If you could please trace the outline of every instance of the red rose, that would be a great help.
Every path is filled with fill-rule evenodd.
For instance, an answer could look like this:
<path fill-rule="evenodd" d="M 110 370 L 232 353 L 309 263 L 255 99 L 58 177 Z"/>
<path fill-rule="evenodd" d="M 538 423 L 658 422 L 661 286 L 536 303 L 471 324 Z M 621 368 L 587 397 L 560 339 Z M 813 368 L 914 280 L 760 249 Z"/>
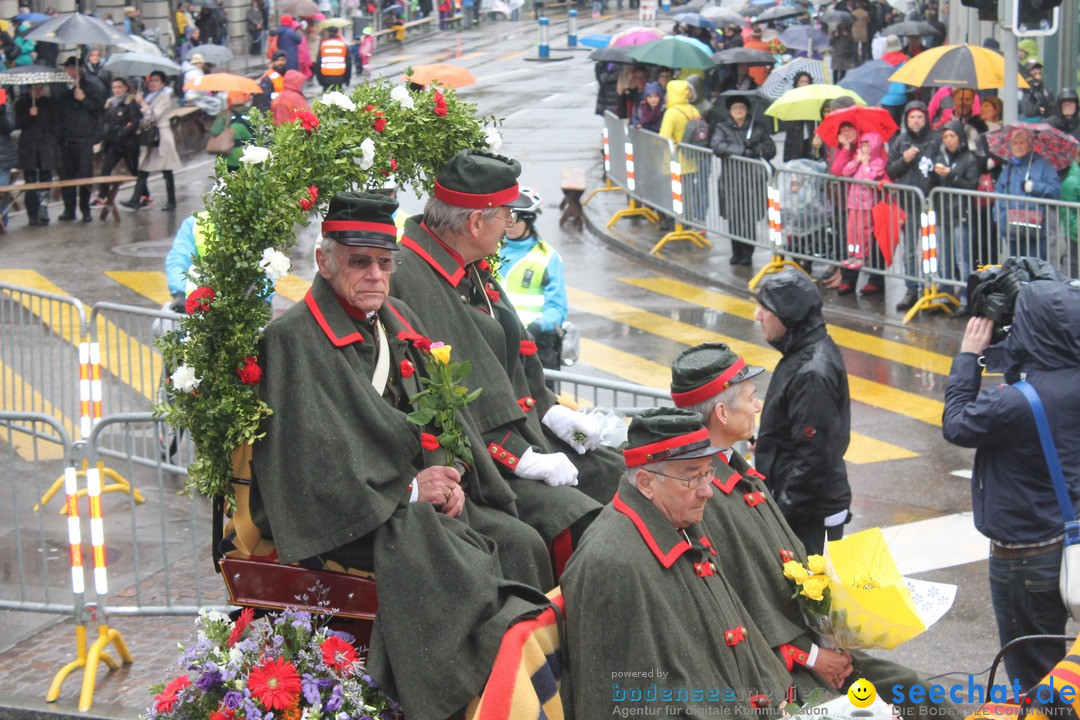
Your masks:
<path fill-rule="evenodd" d="M 389 163 L 391 171 L 396 171 L 398 167 L 398 164 L 395 158 L 389 158 Z"/>
<path fill-rule="evenodd" d="M 214 300 L 216 293 L 212 288 L 206 287 L 199 287 L 192 292 L 187 298 L 185 306 L 185 310 L 188 315 L 193 314 L 197 311 L 209 311 L 211 302 Z"/>
<path fill-rule="evenodd" d="M 401 361 L 400 366 L 400 373 L 403 378 L 408 378 L 412 376 L 415 372 L 415 366 L 407 359 Z"/>
<path fill-rule="evenodd" d="M 424 352 L 429 352 L 431 347 L 432 342 L 429 338 L 421 336 L 417 339 L 413 341 L 413 346 L 418 349 Z"/>
<path fill-rule="evenodd" d="M 153 706 L 157 713 L 166 713 L 171 711 L 175 706 L 178 700 L 179 692 L 191 684 L 190 678 L 186 675 L 181 675 L 171 680 L 161 693 L 155 697 Z"/>
<path fill-rule="evenodd" d="M 304 211 L 309 211 L 314 207 L 318 199 L 318 187 L 313 185 L 307 188 L 309 197 L 301 200 L 299 204 Z"/>
<path fill-rule="evenodd" d="M 370 104 L 365 108 L 365 112 L 370 112 L 374 110 L 376 106 L 374 104 Z"/>
<path fill-rule="evenodd" d="M 421 433 L 421 445 L 423 449 L 430 451 L 437 450 L 440 446 L 439 441 L 435 435 L 428 433 Z"/>
<path fill-rule="evenodd" d="M 373 123 L 373 127 L 376 132 L 382 133 L 385 129 L 387 123 L 385 117 L 377 117 Z"/>
<path fill-rule="evenodd" d="M 237 373 L 240 379 L 243 384 L 254 385 L 260 381 L 262 373 L 261 369 L 257 363 L 257 358 L 250 356 L 245 358 L 244 365 L 237 369 Z"/>
<path fill-rule="evenodd" d="M 291 121 L 299 120 L 302 126 L 309 134 L 315 131 L 319 127 L 320 122 L 317 116 L 312 112 L 308 110 L 296 110 L 292 116 Z"/>
<path fill-rule="evenodd" d="M 443 96 L 439 91 L 435 90 L 434 95 L 435 104 L 434 107 L 434 115 L 441 117 L 445 117 L 448 113 L 447 105 Z"/>

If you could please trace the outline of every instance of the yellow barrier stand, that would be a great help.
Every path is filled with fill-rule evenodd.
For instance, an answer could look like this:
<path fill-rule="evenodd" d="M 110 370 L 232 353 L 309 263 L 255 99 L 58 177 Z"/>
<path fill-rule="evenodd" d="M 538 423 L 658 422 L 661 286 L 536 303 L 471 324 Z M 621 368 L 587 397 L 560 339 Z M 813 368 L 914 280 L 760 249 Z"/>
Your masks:
<path fill-rule="evenodd" d="M 617 211 L 606 224 L 605 228 L 610 228 L 621 219 L 632 217 L 643 217 L 647 219 L 651 222 L 659 222 L 659 217 L 656 212 L 650 208 L 643 206 L 639 206 L 635 200 L 630 199 L 628 208 Z"/>
<path fill-rule="evenodd" d="M 609 135 L 606 125 L 603 130 L 603 151 L 605 175 L 605 185 L 600 188 L 594 189 L 583 202 L 583 205 L 587 204 L 597 193 L 617 191 L 623 193 L 623 189 L 613 184 L 609 178 L 609 174 L 611 170 Z"/>
<path fill-rule="evenodd" d="M 903 321 L 906 325 L 920 312 L 928 310 L 939 310 L 951 315 L 955 307 L 959 307 L 961 303 L 956 297 L 949 293 L 938 290 L 937 285 L 931 284 L 924 289 L 923 294 L 907 312 L 904 317 Z M 928 277 L 933 277 L 937 272 L 936 229 L 936 216 L 934 211 L 930 210 L 921 214 L 921 238 L 923 274 Z"/>
<path fill-rule="evenodd" d="M 780 251 L 783 244 L 783 236 L 781 216 L 779 189 L 770 185 L 768 189 L 768 217 L 769 235 L 774 247 L 774 253 L 771 261 L 758 271 L 748 282 L 748 288 L 754 290 L 766 275 L 781 271 L 787 267 L 792 267 L 804 272 L 804 268 L 795 261 L 784 258 Z"/>

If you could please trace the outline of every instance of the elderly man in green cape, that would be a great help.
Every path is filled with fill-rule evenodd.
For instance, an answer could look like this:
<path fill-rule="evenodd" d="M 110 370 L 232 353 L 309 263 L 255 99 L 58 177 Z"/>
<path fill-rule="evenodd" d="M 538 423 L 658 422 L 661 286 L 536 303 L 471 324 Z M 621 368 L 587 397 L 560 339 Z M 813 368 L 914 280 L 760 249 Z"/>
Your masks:
<path fill-rule="evenodd" d="M 574 540 L 615 492 L 614 479 L 623 466 L 617 453 L 598 446 L 601 428 L 594 420 L 560 405 L 555 395 L 546 388 L 537 349 L 493 273 L 487 258 L 495 255 L 508 227 L 515 221 L 514 207 L 527 207 L 532 201 L 520 194 L 517 180 L 521 165 L 505 157 L 475 150 L 465 150 L 454 157 L 440 174 L 422 216 L 411 217 L 404 230 L 401 270 L 395 278 L 392 295 L 407 300 L 430 330 L 455 347 L 461 358 L 472 362 L 473 374 L 465 383 L 484 392 L 470 407 L 490 456 L 496 460 L 516 495 L 520 518 L 537 529 L 552 548 L 557 570 L 565 560 Z"/>
<path fill-rule="evenodd" d="M 390 278 L 396 267 L 395 200 L 362 193 L 340 193 L 331 200 L 316 255 L 319 273 L 305 299 L 268 326 L 258 352 L 263 373 L 258 392 L 274 413 L 260 427 L 265 436 L 253 445 L 251 513 L 262 534 L 273 537 L 281 563 L 374 571 L 379 602 L 367 668 L 391 696 L 399 699 L 408 718 L 443 719 L 461 710 L 483 688 L 504 631 L 517 619 L 538 612 L 548 604 L 541 590 L 553 585 L 546 547 L 537 532 L 515 518 L 513 496 L 489 457 L 481 451 L 464 473 L 425 452 L 420 428 L 408 422 L 409 398 L 422 389 L 418 376 L 425 372 L 422 327 L 405 304 L 387 302 Z M 481 443 L 466 412 L 462 414 L 463 429 L 475 448 Z"/>
<path fill-rule="evenodd" d="M 764 372 L 764 368 L 749 365 L 724 343 L 707 343 L 682 351 L 672 364 L 671 395 L 676 406 L 703 416 L 711 444 L 720 451 L 713 458 L 713 493 L 704 510 L 704 524 L 722 561 L 719 565 L 727 580 L 740 589 L 740 597 L 765 640 L 786 665 L 802 700 L 817 703 L 863 676 L 882 689 L 902 684 L 907 699 L 911 685 L 924 685 L 911 669 L 856 651 L 838 651 L 818 646 L 793 596 L 793 586 L 783 575 L 783 563 L 791 559 L 806 563 L 806 552 L 764 484 L 764 479 L 733 446 L 752 437 L 761 405 L 753 379 Z M 901 707 L 903 713 L 919 712 L 917 703 Z"/>
<path fill-rule="evenodd" d="M 734 588 L 717 568 L 727 561 L 700 520 L 714 490 L 712 456 L 716 454 L 699 414 L 672 408 L 648 409 L 632 420 L 624 453 L 626 467 L 615 497 L 592 524 L 567 567 L 561 584 L 566 610 L 573 703 L 577 718 L 605 718 L 625 710 L 635 714 L 694 715 L 725 705 L 734 712 L 779 714 L 792 680 L 751 619 Z"/>

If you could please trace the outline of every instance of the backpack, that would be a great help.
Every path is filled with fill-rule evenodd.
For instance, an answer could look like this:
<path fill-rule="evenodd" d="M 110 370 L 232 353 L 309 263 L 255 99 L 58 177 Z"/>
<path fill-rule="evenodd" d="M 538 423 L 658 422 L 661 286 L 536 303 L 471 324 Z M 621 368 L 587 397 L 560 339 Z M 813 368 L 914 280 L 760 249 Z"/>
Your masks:
<path fill-rule="evenodd" d="M 710 143 L 708 121 L 704 118 L 699 116 L 688 120 L 685 126 L 681 142 L 685 144 L 703 147 L 709 147 Z"/>

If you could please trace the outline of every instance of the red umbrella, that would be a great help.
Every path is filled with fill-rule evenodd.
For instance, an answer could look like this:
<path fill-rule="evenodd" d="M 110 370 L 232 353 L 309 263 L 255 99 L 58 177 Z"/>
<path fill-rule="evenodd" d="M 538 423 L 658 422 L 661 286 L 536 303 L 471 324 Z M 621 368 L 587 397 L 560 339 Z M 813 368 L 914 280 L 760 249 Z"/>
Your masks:
<path fill-rule="evenodd" d="M 1076 157 L 1080 144 L 1075 138 L 1045 123 L 1036 123 L 1030 124 L 1015 122 L 995 131 L 989 132 L 984 135 L 991 153 L 999 157 L 1008 158 L 1011 154 L 1011 137 L 1017 130 L 1028 130 L 1033 137 L 1034 152 L 1049 162 L 1059 171 L 1069 167 Z"/>
<path fill-rule="evenodd" d="M 854 125 L 860 135 L 867 132 L 872 132 L 880 135 L 883 142 L 887 142 L 899 128 L 887 110 L 879 107 L 870 107 L 856 106 L 831 113 L 826 117 L 815 131 L 829 147 L 838 147 L 838 134 L 841 124 L 848 123 Z"/>

